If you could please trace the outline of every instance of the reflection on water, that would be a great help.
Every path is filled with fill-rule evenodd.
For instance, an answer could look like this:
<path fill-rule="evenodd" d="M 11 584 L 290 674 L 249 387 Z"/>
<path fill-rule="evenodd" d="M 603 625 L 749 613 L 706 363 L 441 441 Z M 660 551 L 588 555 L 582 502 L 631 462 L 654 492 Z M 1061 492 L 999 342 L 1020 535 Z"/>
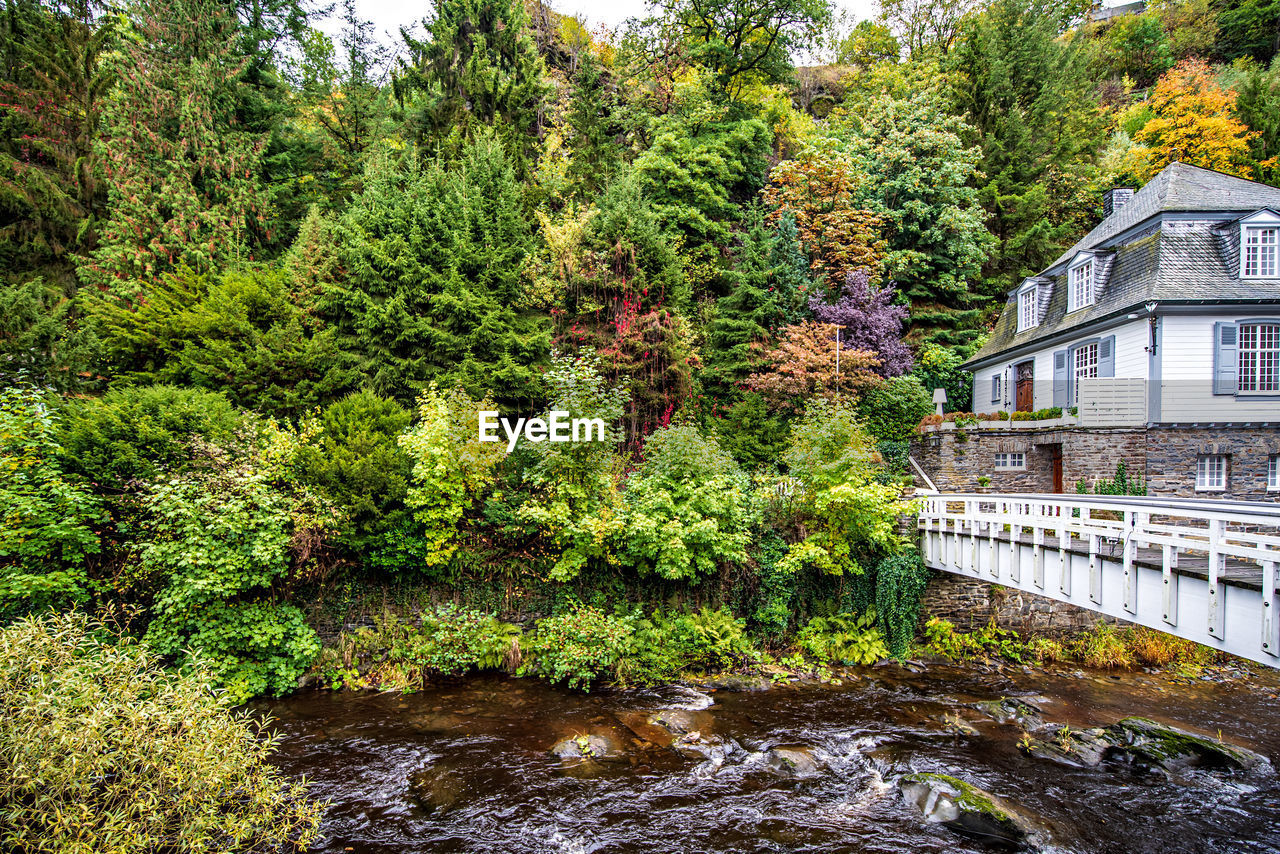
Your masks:
<path fill-rule="evenodd" d="M 1272 772 L 1257 776 L 1139 774 L 1119 765 L 1077 770 L 1026 756 L 1017 750 L 1020 728 L 988 719 L 971 704 L 1010 695 L 1035 696 L 1046 717 L 1081 729 L 1136 714 L 1195 729 L 1280 759 L 1280 684 L 1174 684 L 1157 677 L 1030 673 L 998 674 L 935 665 L 917 674 L 892 666 L 852 671 L 842 686 L 801 685 L 754 693 L 700 692 L 679 688 L 577 695 L 532 681 L 488 676 L 412 695 L 309 693 L 263 705 L 285 737 L 277 764 L 312 781 L 316 795 L 331 799 L 321 851 L 329 852 L 951 852 L 990 851 L 990 845 L 923 820 L 901 797 L 893 780 L 910 771 L 943 772 L 980 786 L 1035 816 L 1049 832 L 1045 850 L 1079 852 L 1280 852 L 1280 783 Z M 561 760 L 549 753 L 558 741 L 584 735 L 597 758 Z"/>

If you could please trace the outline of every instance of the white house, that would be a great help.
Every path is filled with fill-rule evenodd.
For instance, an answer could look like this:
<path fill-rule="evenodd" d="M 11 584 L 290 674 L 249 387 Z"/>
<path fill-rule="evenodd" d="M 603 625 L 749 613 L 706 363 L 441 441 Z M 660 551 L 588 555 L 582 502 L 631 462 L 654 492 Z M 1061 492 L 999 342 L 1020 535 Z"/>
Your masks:
<path fill-rule="evenodd" d="M 1280 424 L 1280 189 L 1175 161 L 1138 191 L 1116 189 L 1107 194 L 1102 222 L 1045 270 L 1014 288 L 987 344 L 964 366 L 974 374 L 974 412 L 1078 407 L 1082 425 Z"/>

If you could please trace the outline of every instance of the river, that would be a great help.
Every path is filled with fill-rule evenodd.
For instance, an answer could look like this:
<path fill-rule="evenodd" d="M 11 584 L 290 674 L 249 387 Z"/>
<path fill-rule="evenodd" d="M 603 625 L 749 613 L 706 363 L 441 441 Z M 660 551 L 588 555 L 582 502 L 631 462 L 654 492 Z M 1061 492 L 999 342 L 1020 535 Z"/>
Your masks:
<path fill-rule="evenodd" d="M 1071 768 L 1019 751 L 1023 727 L 984 714 L 980 701 L 1026 696 L 1050 719 L 1080 730 L 1139 714 L 1252 749 L 1280 763 L 1280 675 L 1268 673 L 1250 679 L 1182 682 L 1157 674 L 985 668 L 939 664 L 916 669 L 893 665 L 844 671 L 841 685 L 799 683 L 746 693 L 700 686 L 574 694 L 531 680 L 486 675 L 412 694 L 308 692 L 261 705 L 283 737 L 276 764 L 313 782 L 313 794 L 330 800 L 321 852 L 503 852 L 987 852 L 996 845 L 929 822 L 905 801 L 895 781 L 906 772 L 942 772 L 981 787 L 1034 817 L 1046 832 L 1034 847 L 1044 851 L 1142 853 L 1280 852 L 1280 782 L 1272 769 L 1246 775 L 1197 769 L 1170 775 L 1112 762 L 1089 768 Z M 696 732 L 692 739 L 732 745 L 720 762 L 662 747 L 664 729 L 651 723 L 655 714 L 664 725 Z M 606 759 L 557 759 L 548 752 L 559 740 L 594 735 Z M 812 763 L 778 769 L 765 761 L 776 746 L 801 749 Z"/>

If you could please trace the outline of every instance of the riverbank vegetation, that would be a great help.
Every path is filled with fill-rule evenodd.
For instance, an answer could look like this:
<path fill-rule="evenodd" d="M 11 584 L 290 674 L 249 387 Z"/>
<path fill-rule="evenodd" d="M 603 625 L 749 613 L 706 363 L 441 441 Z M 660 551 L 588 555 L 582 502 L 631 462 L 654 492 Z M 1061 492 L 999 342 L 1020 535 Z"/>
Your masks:
<path fill-rule="evenodd" d="M 602 680 L 633 684 L 799 654 L 805 667 L 910 654 L 926 575 L 899 532 L 910 468 L 905 445 L 943 387 L 953 409 L 970 409 L 971 389 L 961 370 L 1010 289 L 1098 222 L 1101 189 L 1143 181 L 1175 157 L 1263 181 L 1276 179 L 1274 2 L 1170 0 L 1113 21 L 1090 22 L 1085 5 L 1022 0 L 912 8 L 886 0 L 877 19 L 852 25 L 821 0 L 662 2 L 615 32 L 589 32 L 581 22 L 521 0 L 440 0 L 427 23 L 384 43 L 346 1 L 328 30 L 307 2 L 20 0 L 0 19 L 0 260 L 0 620 L 126 606 L 125 630 L 168 666 L 201 669 L 234 700 L 287 692 L 313 676 L 330 685 L 408 686 L 425 677 L 497 665 L 581 688 Z M 479 442 L 480 410 L 518 418 L 558 412 L 606 422 L 605 442 Z"/>

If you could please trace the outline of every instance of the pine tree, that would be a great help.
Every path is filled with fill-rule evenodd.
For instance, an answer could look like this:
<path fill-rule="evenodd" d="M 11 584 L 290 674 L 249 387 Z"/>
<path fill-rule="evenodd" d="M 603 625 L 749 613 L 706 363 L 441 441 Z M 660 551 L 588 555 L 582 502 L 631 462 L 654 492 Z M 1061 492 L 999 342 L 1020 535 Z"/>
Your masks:
<path fill-rule="evenodd" d="M 589 48 L 581 52 L 578 67 L 573 75 L 565 124 L 568 130 L 566 144 L 571 154 L 567 176 L 575 193 L 581 198 L 593 200 L 616 172 L 620 162 L 621 150 L 615 139 L 619 132 L 612 114 L 615 107 L 614 99 L 607 89 L 608 79 L 593 50 Z"/>
<path fill-rule="evenodd" d="M 916 335 L 953 337 L 955 329 L 968 330 L 970 340 L 982 322 L 969 286 L 976 282 L 995 242 L 985 226 L 986 217 L 975 184 L 981 149 L 961 142 L 967 130 L 960 118 L 947 114 L 936 88 L 921 87 L 901 99 L 883 92 L 835 122 L 835 130 L 864 180 L 859 186 L 860 202 L 883 218 L 887 248 L 884 264 L 885 274 L 911 303 L 913 328 Z"/>
<path fill-rule="evenodd" d="M 523 0 L 439 0 L 425 40 L 417 40 L 402 31 L 410 53 L 394 81 L 394 92 L 408 112 L 410 125 L 420 143 L 440 147 L 448 157 L 460 152 L 462 142 L 475 136 L 483 125 L 496 130 L 522 174 L 532 157 L 533 145 L 540 132 L 540 112 L 548 91 L 544 78 L 544 65 L 529 30 L 529 19 Z"/>
<path fill-rule="evenodd" d="M 313 258 L 301 268 L 328 272 L 318 284 L 320 312 L 338 329 L 343 348 L 358 355 L 370 390 L 409 403 L 432 381 L 460 386 L 477 399 L 489 392 L 502 404 L 529 407 L 540 398 L 536 368 L 550 350 L 549 324 L 545 316 L 519 309 L 533 237 L 521 187 L 502 148 L 491 140 L 466 144 L 454 169 L 439 159 L 422 162 L 414 152 L 381 151 L 366 170 L 365 187 L 328 231 L 334 258 L 326 263 Z"/>
<path fill-rule="evenodd" d="M 991 217 L 988 225 L 1000 243 L 984 270 L 985 294 L 1001 294 L 1026 276 L 1042 270 L 1068 244 L 1086 231 L 1095 218 L 1096 201 L 1089 185 L 1093 166 L 1106 133 L 1106 121 L 1096 101 L 1096 86 L 1087 73 L 1087 58 L 1080 41 L 1060 38 L 1062 7 L 1049 0 L 996 0 L 972 21 L 947 59 L 955 110 L 966 117 L 983 152 L 979 170 L 986 178 L 980 188 L 982 203 Z"/>
<path fill-rule="evenodd" d="M 796 283 L 797 274 L 804 277 L 804 271 L 795 269 L 794 238 L 783 231 L 782 224 L 787 222 L 794 236 L 794 220 L 787 216 L 777 231 L 769 229 L 759 208 L 751 208 L 745 219 L 732 270 L 727 273 L 732 290 L 716 302 L 716 316 L 707 328 L 706 365 L 701 374 L 705 387 L 725 401 L 737 397 L 744 381 L 762 366 L 765 345 L 797 313 L 796 304 L 805 285 Z"/>
<path fill-rule="evenodd" d="M 102 134 L 96 145 L 109 195 L 109 211 L 101 227 L 98 248 L 78 260 L 82 281 L 130 300 L 163 273 L 185 267 L 199 273 L 253 257 L 252 229 L 264 223 L 265 194 L 259 183 L 264 139 L 243 129 L 236 117 L 236 85 L 244 66 L 237 54 L 237 22 L 219 0 L 138 0 L 131 10 L 131 29 L 117 60 L 118 86 L 104 113 Z"/>
<path fill-rule="evenodd" d="M 74 0 L 46 5 L 33 0 L 11 3 L 0 21 L 0 49 L 5 61 L 0 73 L 0 97 L 5 101 L 0 120 L 0 265 L 8 274 L 39 270 L 71 294 L 70 255 L 93 247 L 96 220 L 105 200 L 94 150 L 94 138 L 113 76 L 103 56 L 115 48 L 114 21 L 96 0 Z"/>

